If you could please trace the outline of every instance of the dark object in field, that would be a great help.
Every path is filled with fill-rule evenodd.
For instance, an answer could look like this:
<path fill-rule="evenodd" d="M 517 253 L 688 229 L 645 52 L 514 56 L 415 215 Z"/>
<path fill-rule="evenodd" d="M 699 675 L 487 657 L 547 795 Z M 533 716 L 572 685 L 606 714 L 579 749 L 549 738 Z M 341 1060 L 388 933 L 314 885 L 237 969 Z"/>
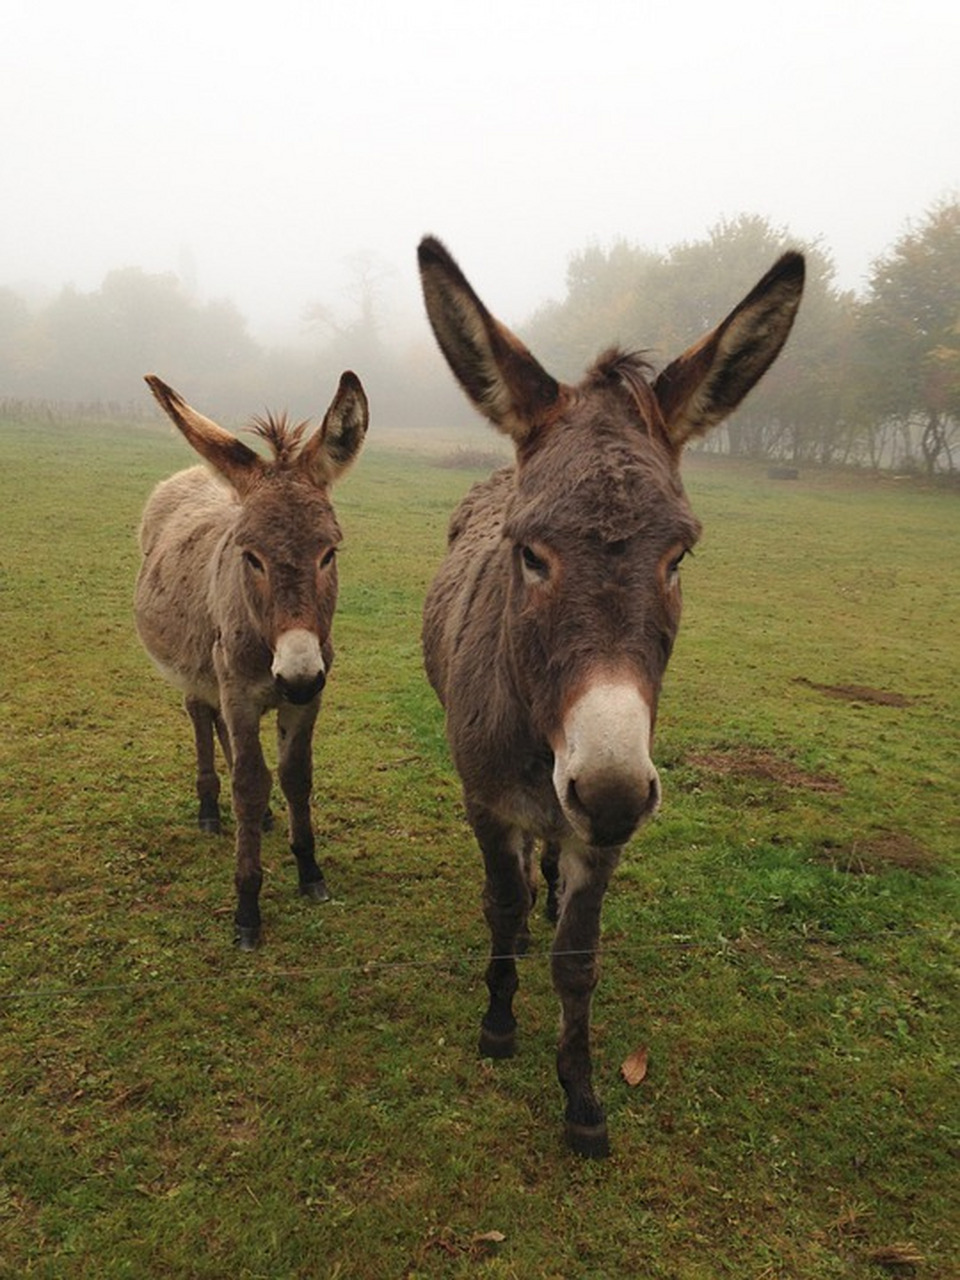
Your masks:
<path fill-rule="evenodd" d="M 790 466 L 771 466 L 767 472 L 768 478 L 776 480 L 795 480 L 799 478 L 799 468 Z"/>
<path fill-rule="evenodd" d="M 732 411 L 775 359 L 790 330 L 801 297 L 804 268 L 800 254 L 786 253 L 723 323 L 652 379 L 642 359 L 613 349 L 601 357 L 577 387 L 557 383 L 481 302 L 446 249 L 431 237 L 420 244 L 419 259 L 427 312 L 439 345 L 469 398 L 516 446 L 516 463 L 473 487 L 451 518 L 447 554 L 426 598 L 422 640 L 427 676 L 446 710 L 447 737 L 464 787 L 466 810 L 486 862 L 484 908 L 491 935 L 487 1010 L 482 1020 L 480 1052 L 505 1058 L 515 1051 L 513 1000 L 518 984 L 515 955 L 525 949 L 532 898 L 534 841 L 544 841 L 543 867 L 558 920 L 552 958 L 553 980 L 563 1008 L 556 1066 L 566 1097 L 566 1140 L 575 1151 L 598 1157 L 609 1153 L 606 1118 L 591 1083 L 589 1024 L 603 896 L 624 844 L 660 803 L 660 783 L 650 755 L 659 691 L 680 619 L 679 565 L 700 534 L 678 474 L 685 441 L 710 430 Z"/>
<path fill-rule="evenodd" d="M 162 674 L 182 691 L 195 733 L 200 829 L 220 832 L 214 731 L 231 772 L 236 824 L 236 940 L 243 949 L 255 948 L 260 938 L 261 832 L 269 821 L 270 776 L 260 745 L 260 719 L 267 710 L 277 709 L 279 780 L 289 808 L 291 847 L 297 862 L 301 894 L 321 901 L 329 896 L 317 862 L 310 810 L 313 730 L 333 656 L 331 629 L 337 598 L 336 552 L 341 536 L 329 490 L 358 454 L 368 426 L 368 406 L 361 384 L 353 372 L 345 372 L 320 428 L 304 443 L 305 423 L 293 427 L 283 417 L 255 420 L 254 429 L 272 448 L 270 461 L 191 408 L 155 375 L 146 379 L 159 404 L 212 469 L 197 465 L 158 484 L 146 505 L 140 529 L 142 563 L 136 587 L 136 626 L 145 648 Z"/>

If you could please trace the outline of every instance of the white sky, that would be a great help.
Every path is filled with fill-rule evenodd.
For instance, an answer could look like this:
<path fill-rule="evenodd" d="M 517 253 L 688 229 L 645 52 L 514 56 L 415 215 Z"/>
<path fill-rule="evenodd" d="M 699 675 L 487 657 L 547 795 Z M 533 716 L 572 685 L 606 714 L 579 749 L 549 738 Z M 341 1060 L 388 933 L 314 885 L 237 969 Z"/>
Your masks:
<path fill-rule="evenodd" d="M 508 322 L 520 322 L 545 298 L 563 296 L 567 259 L 578 249 L 623 238 L 655 250 L 700 237 L 722 217 L 755 212 L 830 251 L 842 286 L 860 288 L 869 265 L 939 198 L 956 196 L 960 183 L 960 6 L 955 0 L 724 0 L 394 0 L 5 0 L 0 13 L 0 119 L 2 123 L 0 285 L 95 288 L 113 267 L 179 272 L 185 250 L 195 262 L 201 296 L 233 298 L 258 336 L 295 332 L 309 303 L 349 306 L 349 255 L 366 251 L 393 268 L 393 306 L 405 315 L 420 309 L 413 251 L 423 232 L 445 239 L 489 305 Z"/>

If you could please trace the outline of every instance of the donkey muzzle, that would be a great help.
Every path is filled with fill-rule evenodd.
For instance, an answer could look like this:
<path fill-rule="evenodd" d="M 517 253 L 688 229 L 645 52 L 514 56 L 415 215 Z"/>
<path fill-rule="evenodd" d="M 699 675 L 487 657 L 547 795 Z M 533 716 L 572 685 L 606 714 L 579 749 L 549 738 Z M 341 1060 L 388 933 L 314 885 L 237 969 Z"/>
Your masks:
<path fill-rule="evenodd" d="M 311 681 L 304 683 L 293 683 L 281 676 L 276 677 L 275 682 L 277 690 L 283 699 L 295 705 L 304 705 L 308 703 L 321 692 L 325 685 L 326 679 L 325 673 L 320 672 Z"/>
<path fill-rule="evenodd" d="M 326 682 L 326 671 L 319 640 L 316 634 L 304 628 L 293 628 L 281 634 L 276 645 L 271 670 L 278 691 L 285 700 L 297 705 L 305 705 L 319 694 Z"/>
<path fill-rule="evenodd" d="M 650 756 L 651 710 L 635 683 L 599 681 L 588 686 L 569 707 L 563 721 L 561 741 L 554 746 L 554 787 L 562 809 L 573 830 L 588 844 L 601 847 L 618 846 L 626 842 L 642 822 L 653 816 L 660 804 L 660 780 Z"/>

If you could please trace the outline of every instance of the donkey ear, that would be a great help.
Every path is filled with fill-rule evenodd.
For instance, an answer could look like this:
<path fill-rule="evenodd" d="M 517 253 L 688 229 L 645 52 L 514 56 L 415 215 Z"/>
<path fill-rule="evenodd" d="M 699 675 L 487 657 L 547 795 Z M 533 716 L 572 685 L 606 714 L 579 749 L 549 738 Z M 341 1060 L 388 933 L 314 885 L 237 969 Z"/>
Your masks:
<path fill-rule="evenodd" d="M 190 407 L 179 394 L 153 374 L 144 377 L 155 398 L 195 450 L 209 463 L 241 494 L 247 491 L 259 475 L 263 464 L 257 453 L 231 434 Z"/>
<path fill-rule="evenodd" d="M 321 488 L 333 483 L 353 464 L 365 438 L 369 422 L 368 401 L 359 378 L 351 371 L 345 371 L 341 376 L 337 392 L 326 413 L 321 427 L 311 438 L 301 452 L 299 463 L 314 484 Z"/>
<path fill-rule="evenodd" d="M 654 388 L 672 445 L 678 450 L 691 438 L 704 434 L 730 414 L 777 358 L 790 332 L 801 298 L 804 280 L 804 258 L 799 252 L 785 253 L 734 310 L 717 327 L 670 364 L 657 377 Z"/>
<path fill-rule="evenodd" d="M 558 400 L 560 385 L 540 365 L 521 341 L 487 311 L 447 249 L 432 236 L 421 240 L 418 256 L 427 314 L 435 336 L 449 366 L 470 399 L 493 424 L 520 445 L 529 437 L 543 415 Z"/>

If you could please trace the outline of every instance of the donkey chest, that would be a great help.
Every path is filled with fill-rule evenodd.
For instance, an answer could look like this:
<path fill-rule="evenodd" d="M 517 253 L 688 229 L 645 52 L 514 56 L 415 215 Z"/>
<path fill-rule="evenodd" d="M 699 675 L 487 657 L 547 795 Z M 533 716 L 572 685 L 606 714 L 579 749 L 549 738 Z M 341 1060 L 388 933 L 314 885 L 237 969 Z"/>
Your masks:
<path fill-rule="evenodd" d="M 479 803 L 510 825 L 543 839 L 560 839 L 569 833 L 569 827 L 558 802 L 552 780 L 553 756 L 549 749 L 526 742 L 509 742 L 491 737 L 483 750 L 475 751 L 467 760 L 454 743 L 453 751 L 468 799 Z"/>
<path fill-rule="evenodd" d="M 497 796 L 491 808 L 507 823 L 524 831 L 534 837 L 545 840 L 559 841 L 570 834 L 570 829 L 551 789 L 507 785 Z"/>
<path fill-rule="evenodd" d="M 221 698 L 231 690 L 241 692 L 244 699 L 264 711 L 275 708 L 280 702 L 271 668 L 272 651 L 255 631 L 238 628 L 219 630 L 212 646 L 212 661 Z"/>

